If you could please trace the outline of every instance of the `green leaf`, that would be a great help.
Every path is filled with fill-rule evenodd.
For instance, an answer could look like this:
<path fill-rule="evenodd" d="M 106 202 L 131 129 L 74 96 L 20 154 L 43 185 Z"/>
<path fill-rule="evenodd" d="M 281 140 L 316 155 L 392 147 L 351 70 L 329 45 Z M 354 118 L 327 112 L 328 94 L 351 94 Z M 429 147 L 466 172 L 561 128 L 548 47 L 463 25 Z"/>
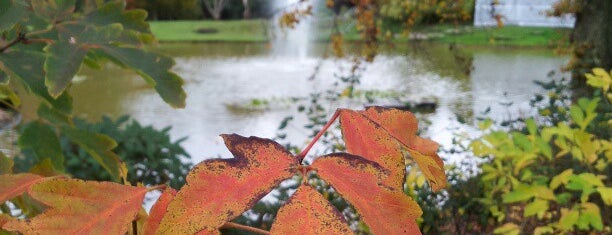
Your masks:
<path fill-rule="evenodd" d="M 30 2 L 33 10 L 36 15 L 52 22 L 52 23 L 59 22 L 66 20 L 70 18 L 75 8 L 76 0 L 35 0 Z"/>
<path fill-rule="evenodd" d="M 87 50 L 74 43 L 62 40 L 48 46 L 45 49 L 47 56 L 44 66 L 46 74 L 45 80 L 45 84 L 48 88 L 49 93 L 54 97 L 61 95 L 71 82 L 73 78 L 79 70 L 87 51 Z"/>
<path fill-rule="evenodd" d="M 96 47 L 100 45 L 110 45 L 113 43 L 120 41 L 120 35 L 123 30 L 123 26 L 118 23 L 102 26 L 98 26 L 78 24 L 66 24 L 58 25 L 57 28 L 60 33 L 59 36 L 61 40 L 66 41 L 70 41 L 83 47 Z"/>
<path fill-rule="evenodd" d="M 98 26 L 103 26 L 111 24 L 120 23 L 124 29 L 121 33 L 121 41 L 127 42 L 131 42 L 131 44 L 136 44 L 141 42 L 148 43 L 153 42 L 154 38 L 150 30 L 149 25 L 146 21 L 147 16 L 147 12 L 143 10 L 132 10 L 124 11 L 124 5 L 118 1 L 113 2 L 109 2 L 105 4 L 96 11 L 94 11 L 85 17 L 84 22 Z"/>
<path fill-rule="evenodd" d="M 600 209 L 596 204 L 590 203 L 582 203 L 581 208 L 580 215 L 577 222 L 578 227 L 582 230 L 589 230 L 589 225 L 593 227 L 595 230 L 600 231 L 603 229 L 603 225 L 600 213 Z"/>
<path fill-rule="evenodd" d="M 19 107 L 21 101 L 19 97 L 8 84 L 0 84 L 0 99 L 2 103 L 10 102 L 10 106 Z"/>
<path fill-rule="evenodd" d="M 562 209 L 561 214 L 562 212 L 562 215 L 558 222 L 558 226 L 561 230 L 566 231 L 570 231 L 577 222 L 579 217 L 579 211 L 575 210 Z"/>
<path fill-rule="evenodd" d="M 57 125 L 62 125 L 73 126 L 72 117 L 59 111 L 54 109 L 45 103 L 41 103 L 37 111 L 37 115 L 41 118 L 45 119 L 50 122 Z"/>
<path fill-rule="evenodd" d="M 549 206 L 548 201 L 539 199 L 537 199 L 533 201 L 533 202 L 526 205 L 524 211 L 524 216 L 527 217 L 538 214 L 538 217 L 541 217 L 542 214 L 548 210 Z"/>
<path fill-rule="evenodd" d="M 532 135 L 536 135 L 537 133 L 537 126 L 534 119 L 532 118 L 530 118 L 526 120 L 525 123 L 529 133 Z"/>
<path fill-rule="evenodd" d="M 573 196 L 572 194 L 568 192 L 564 192 L 556 195 L 556 201 L 561 205 L 565 205 L 572 200 Z"/>
<path fill-rule="evenodd" d="M 547 157 L 547 159 L 551 160 L 553 155 L 552 153 L 552 149 L 549 143 L 550 142 L 545 141 L 543 138 L 537 137 L 535 141 L 535 144 L 543 155 Z"/>
<path fill-rule="evenodd" d="M 478 128 L 483 131 L 488 129 L 493 125 L 493 121 L 490 119 L 486 119 L 478 123 Z"/>
<path fill-rule="evenodd" d="M 39 163 L 40 162 L 49 157 L 54 168 L 59 171 L 64 171 L 64 158 L 59 140 L 54 130 L 49 126 L 38 121 L 34 121 L 25 125 L 18 140 L 19 147 L 26 151 L 32 151 Z"/>
<path fill-rule="evenodd" d="M 536 185 L 537 186 L 532 186 L 532 190 L 533 190 L 535 196 L 538 198 L 546 200 L 552 200 L 552 201 L 556 200 L 556 198 L 554 192 L 547 187 L 546 186 Z"/>
<path fill-rule="evenodd" d="M 537 227 L 534 231 L 534 235 L 541 235 L 548 234 L 552 234 L 554 233 L 554 229 L 552 227 L 548 226 L 540 226 L 542 227 Z"/>
<path fill-rule="evenodd" d="M 582 110 L 578 106 L 574 105 L 572 105 L 570 109 L 570 115 L 573 121 L 578 125 L 579 125 L 582 130 L 584 130 L 585 126 L 584 125 L 584 114 Z"/>
<path fill-rule="evenodd" d="M 514 143 L 524 151 L 527 152 L 532 152 L 533 150 L 533 145 L 527 136 L 521 133 L 516 132 L 512 134 L 513 140 Z"/>
<path fill-rule="evenodd" d="M 493 234 L 514 235 L 516 235 L 520 234 L 520 227 L 517 225 L 513 223 L 508 223 L 496 228 L 493 232 Z"/>
<path fill-rule="evenodd" d="M 505 203 L 511 203 L 523 201 L 528 200 L 535 196 L 534 192 L 530 186 L 521 184 L 516 187 L 513 191 L 503 194 L 502 199 L 504 204 Z"/>
<path fill-rule="evenodd" d="M 3 85 L 7 85 L 9 81 L 9 77 L 8 76 L 5 72 L 0 69 L 0 84 Z"/>
<path fill-rule="evenodd" d="M 606 206 L 607 205 L 612 205 L 612 188 L 608 187 L 599 187 L 595 190 L 597 190 L 602 198 Z"/>
<path fill-rule="evenodd" d="M 105 46 L 100 49 L 102 53 L 107 54 L 113 61 L 122 66 L 133 69 L 151 84 L 152 84 L 163 100 L 174 107 L 183 108 L 185 105 L 186 94 L 182 88 L 183 80 L 173 72 L 169 71 L 174 64 L 174 60 L 169 57 L 133 48 L 117 47 L 111 47 Z"/>
<path fill-rule="evenodd" d="M 573 176 L 573 169 L 568 169 L 566 170 L 554 177 L 552 179 L 550 183 L 550 188 L 554 190 L 555 189 L 559 187 L 559 185 L 563 184 L 567 184 L 571 176 Z"/>
<path fill-rule="evenodd" d="M 27 11 L 27 3 L 22 0 L 2 0 L 0 3 L 0 32 L 10 29 L 26 15 Z"/>
<path fill-rule="evenodd" d="M 29 50 L 10 50 L 0 54 L 0 68 L 9 74 L 11 77 L 19 79 L 26 88 L 47 101 L 56 109 L 64 113 L 71 113 L 72 107 L 72 99 L 66 91 L 56 99 L 55 99 L 50 95 L 45 86 L 44 71 L 43 71 L 45 59 L 45 55 L 40 52 Z"/>
<path fill-rule="evenodd" d="M 576 175 L 572 175 L 569 180 L 568 185 L 567 183 L 566 188 L 572 190 L 581 191 L 588 187 L 591 187 L 591 185 L 584 179 L 583 178 Z"/>
<path fill-rule="evenodd" d="M 587 84 L 588 84 L 594 87 L 603 89 L 604 93 L 607 93 L 612 83 L 612 78 L 610 74 L 603 69 L 599 68 L 594 68 L 593 70 L 593 74 L 588 73 L 584 75 L 587 79 Z"/>
<path fill-rule="evenodd" d="M 0 175 L 4 174 L 8 174 L 12 173 L 12 169 L 14 165 L 14 164 L 13 160 L 5 155 L 0 150 Z"/>
<path fill-rule="evenodd" d="M 578 177 L 579 177 L 586 181 L 590 185 L 594 186 L 603 187 L 604 185 L 600 178 L 595 175 L 591 173 L 583 173 L 578 175 Z"/>
<path fill-rule="evenodd" d="M 28 172 L 31 173 L 43 176 L 52 176 L 61 175 L 64 173 L 55 169 L 52 162 L 50 158 L 46 158 L 39 162 L 35 165 L 30 168 Z"/>
<path fill-rule="evenodd" d="M 91 132 L 84 130 L 77 129 L 64 126 L 62 129 L 62 133 L 66 135 L 70 140 L 77 144 L 82 148 L 96 160 L 100 163 L 100 165 L 108 171 L 115 181 L 119 181 L 123 172 L 120 171 L 121 163 L 118 155 L 111 151 L 117 144 L 114 140 L 106 135 Z"/>

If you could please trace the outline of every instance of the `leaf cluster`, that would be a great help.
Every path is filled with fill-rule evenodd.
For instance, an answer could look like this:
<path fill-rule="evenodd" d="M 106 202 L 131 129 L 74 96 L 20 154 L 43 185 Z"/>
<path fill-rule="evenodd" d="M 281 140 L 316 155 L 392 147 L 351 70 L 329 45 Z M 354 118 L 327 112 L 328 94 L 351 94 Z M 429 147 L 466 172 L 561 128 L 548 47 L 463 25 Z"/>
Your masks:
<path fill-rule="evenodd" d="M 75 152 L 87 153 L 89 163 L 93 159 L 98 167 L 104 169 L 113 181 L 127 180 L 127 167 L 119 155 L 111 150 L 117 146 L 116 141 L 108 135 L 79 124 L 73 120 L 72 103 L 73 99 L 69 93 L 73 78 L 83 65 L 96 69 L 102 69 L 107 62 L 132 70 L 138 74 L 157 91 L 163 100 L 174 107 L 184 107 L 186 95 L 182 88 L 183 80 L 169 69 L 175 64 L 172 58 L 143 49 L 145 45 L 154 43 L 154 38 L 145 19 L 148 13 L 142 10 L 126 10 L 124 1 L 80 1 L 77 9 L 77 0 L 8 0 L 0 2 L 0 32 L 2 36 L 0 40 L 0 94 L 14 110 L 20 111 L 20 96 L 14 91 L 21 88 L 42 100 L 37 110 L 38 119 L 23 125 L 20 130 L 18 144 L 22 151 L 24 160 L 30 168 L 20 170 L 45 175 L 72 173 L 66 166 L 79 164 L 77 159 L 65 158 Z M 154 157 L 150 149 L 139 158 Z M 72 151 L 64 152 L 68 145 L 72 146 Z"/>
<path fill-rule="evenodd" d="M 611 212 L 607 209 L 612 203 L 610 181 L 610 161 L 612 157 L 612 144 L 606 134 L 597 135 L 590 131 L 595 127 L 610 131 L 609 119 L 601 121 L 601 117 L 610 116 L 609 112 L 597 112 L 602 107 L 609 106 L 609 102 L 598 97 L 590 98 L 581 98 L 567 109 L 555 110 L 563 114 L 555 117 L 564 117 L 565 121 L 537 123 L 536 119 L 531 118 L 524 121 L 522 130 L 510 131 L 490 130 L 491 122 L 483 123 L 480 127 L 487 132 L 482 138 L 471 143 L 471 147 L 475 155 L 484 157 L 486 161 L 481 165 L 482 171 L 481 181 L 486 192 L 483 198 L 479 199 L 493 216 L 498 227 L 494 230 L 494 234 L 515 234 L 524 233 L 547 234 L 587 231 L 610 231 L 608 218 Z M 594 74 L 589 74 L 589 84 L 594 84 L 604 92 L 603 97 L 609 97 L 609 92 L 606 88 L 608 73 L 600 69 L 594 69 Z"/>
<path fill-rule="evenodd" d="M 406 157 L 416 164 L 435 191 L 445 187 L 446 179 L 442 161 L 436 153 L 438 143 L 416 136 L 417 126 L 416 118 L 410 112 L 379 107 L 370 107 L 362 111 L 340 109 L 303 152 L 294 156 L 273 140 L 254 137 L 243 137 L 235 134 L 222 136 L 234 158 L 206 160 L 194 167 L 187 177 L 187 183 L 177 192 L 169 187 L 154 206 L 149 216 L 139 215 L 140 204 L 145 192 L 156 188 L 133 187 L 112 183 L 102 183 L 54 177 L 44 177 L 32 174 L 7 174 L 1 175 L 0 200 L 18 201 L 20 197 L 28 197 L 47 206 L 41 213 L 26 220 L 8 218 L 2 228 L 9 231 L 74 233 L 104 231 L 123 233 L 130 231 L 130 223 L 143 224 L 134 227 L 144 233 L 219 234 L 220 228 L 238 228 L 262 233 L 266 231 L 229 222 L 251 207 L 282 181 L 293 178 L 301 179 L 301 184 L 296 191 L 280 209 L 269 233 L 276 234 L 293 234 L 297 233 L 322 234 L 350 234 L 351 230 L 340 214 L 309 182 L 315 176 L 329 184 L 346 200 L 352 204 L 373 234 L 420 234 L 416 220 L 423 212 L 412 198 L 404 194 L 403 188 L 406 177 Z M 338 117 L 348 153 L 334 153 L 316 158 L 309 166 L 302 161 L 311 147 Z"/>

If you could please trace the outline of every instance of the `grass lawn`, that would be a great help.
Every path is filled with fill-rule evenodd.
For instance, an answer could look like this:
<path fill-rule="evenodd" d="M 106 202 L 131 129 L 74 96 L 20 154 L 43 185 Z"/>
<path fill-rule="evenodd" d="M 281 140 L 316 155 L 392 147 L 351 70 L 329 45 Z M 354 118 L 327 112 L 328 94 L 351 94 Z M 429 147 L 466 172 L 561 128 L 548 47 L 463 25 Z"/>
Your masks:
<path fill-rule="evenodd" d="M 571 29 L 565 28 L 526 27 L 513 26 L 497 27 L 450 26 L 446 25 L 437 25 L 425 27 L 415 29 L 415 32 L 425 34 L 423 35 L 432 34 L 433 40 L 449 43 L 454 43 L 466 45 L 492 45 L 515 46 L 552 46 L 561 43 L 567 43 L 568 36 L 571 32 Z"/>
<path fill-rule="evenodd" d="M 495 27 L 477 27 L 462 25 L 458 26 L 448 25 L 432 25 L 430 26 L 421 26 L 414 28 L 411 34 L 411 38 L 398 34 L 396 41 L 406 41 L 416 38 L 447 43 L 453 43 L 465 45 L 481 45 L 486 46 L 490 45 L 511 46 L 549 46 L 556 45 L 570 34 L 571 29 L 507 26 L 501 28 Z M 235 21 L 158 21 L 150 22 L 151 29 L 159 41 L 166 42 L 178 41 L 189 42 L 268 42 L 267 32 L 268 22 L 264 20 L 237 20 Z M 354 27 L 344 27 L 348 30 L 344 34 L 344 38 L 349 41 L 361 40 Z M 320 25 L 319 33 L 314 38 L 318 41 L 326 41 L 329 37 L 331 30 Z M 197 33 L 198 30 L 208 31 L 204 33 Z"/>
<path fill-rule="evenodd" d="M 159 41 L 166 42 L 173 41 L 198 42 L 266 42 L 268 39 L 266 31 L 267 23 L 265 20 L 237 20 L 235 21 L 153 21 L 149 22 L 153 33 Z M 210 31 L 206 33 L 197 33 L 198 30 Z"/>

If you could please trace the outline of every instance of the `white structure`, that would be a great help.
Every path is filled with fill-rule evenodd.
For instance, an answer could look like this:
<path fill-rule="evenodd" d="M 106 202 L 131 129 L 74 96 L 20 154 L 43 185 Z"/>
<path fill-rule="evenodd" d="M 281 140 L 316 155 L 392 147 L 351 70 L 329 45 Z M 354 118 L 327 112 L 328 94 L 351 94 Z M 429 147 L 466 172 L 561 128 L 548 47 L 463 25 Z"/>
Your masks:
<path fill-rule="evenodd" d="M 476 0 L 474 16 L 474 26 L 490 26 L 497 25 L 497 21 L 492 17 L 497 14 L 502 16 L 502 20 L 505 25 L 531 26 L 548 27 L 574 27 L 575 18 L 571 15 L 567 15 L 563 17 L 549 17 L 546 15 L 546 11 L 550 10 L 552 6 L 557 0 L 498 0 L 499 4 L 493 6 L 492 3 L 495 0 Z"/>

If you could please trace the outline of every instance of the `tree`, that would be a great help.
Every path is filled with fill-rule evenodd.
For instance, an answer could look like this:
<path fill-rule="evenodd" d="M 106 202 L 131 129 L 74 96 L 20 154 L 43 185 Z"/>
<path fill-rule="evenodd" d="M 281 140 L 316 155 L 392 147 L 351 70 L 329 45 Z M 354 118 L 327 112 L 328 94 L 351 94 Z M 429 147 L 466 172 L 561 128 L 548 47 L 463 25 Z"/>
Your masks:
<path fill-rule="evenodd" d="M 228 1 L 226 0 L 200 0 L 201 3 L 205 8 L 211 15 L 215 20 L 219 20 L 221 18 L 221 14 L 224 8 Z"/>
<path fill-rule="evenodd" d="M 560 16 L 566 14 L 575 14 L 576 20 L 573 31 L 571 35 L 571 41 L 573 44 L 573 57 L 568 67 L 573 70 L 573 74 L 575 79 L 574 83 L 583 84 L 580 86 L 585 87 L 585 83 L 584 74 L 588 72 L 595 67 L 600 67 L 608 70 L 612 68 L 612 24 L 608 23 L 612 21 L 612 2 L 605 0 L 559 0 L 553 7 L 549 15 L 556 16 Z"/>
<path fill-rule="evenodd" d="M 251 12 L 249 4 L 249 0 L 242 0 L 243 6 L 244 7 L 243 16 L 244 19 L 248 19 L 251 18 Z"/>
<path fill-rule="evenodd" d="M 576 21 L 572 35 L 572 41 L 575 47 L 575 55 L 581 62 L 584 66 L 580 66 L 578 71 L 581 76 L 594 67 L 600 67 L 609 70 L 612 68 L 612 23 L 612 1 L 606 0 L 584 0 L 580 11 L 576 12 Z"/>

